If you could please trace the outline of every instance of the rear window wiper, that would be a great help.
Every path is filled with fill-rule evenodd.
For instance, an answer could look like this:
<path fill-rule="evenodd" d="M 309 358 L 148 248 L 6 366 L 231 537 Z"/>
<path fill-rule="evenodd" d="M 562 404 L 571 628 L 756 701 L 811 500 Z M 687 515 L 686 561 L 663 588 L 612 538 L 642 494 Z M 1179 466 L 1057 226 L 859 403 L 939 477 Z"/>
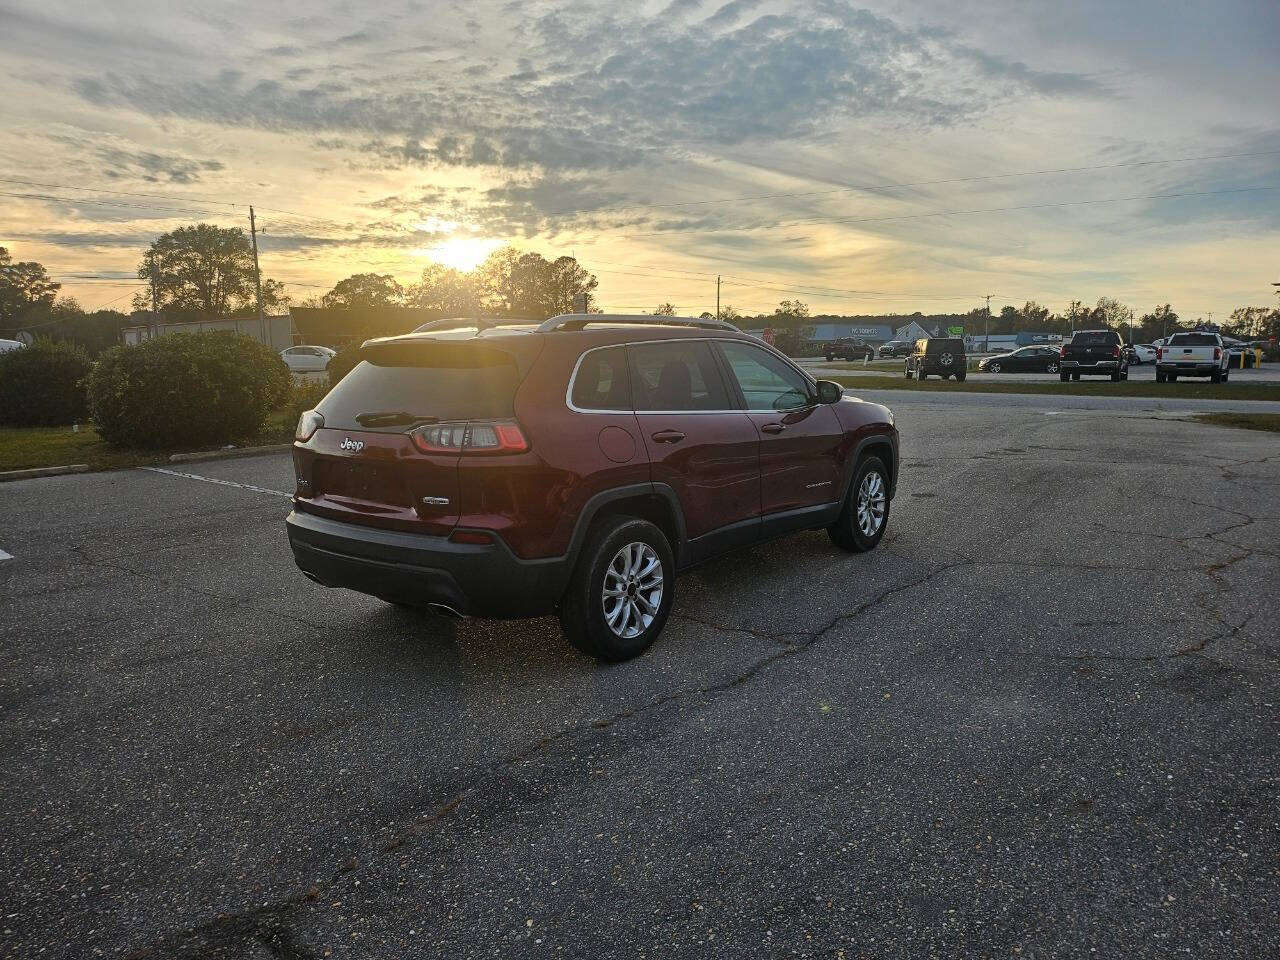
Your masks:
<path fill-rule="evenodd" d="M 417 415 L 404 411 L 383 411 L 360 414 L 354 418 L 363 426 L 370 427 L 405 425 L 433 424 L 439 422 L 439 418 L 433 416 Z"/>

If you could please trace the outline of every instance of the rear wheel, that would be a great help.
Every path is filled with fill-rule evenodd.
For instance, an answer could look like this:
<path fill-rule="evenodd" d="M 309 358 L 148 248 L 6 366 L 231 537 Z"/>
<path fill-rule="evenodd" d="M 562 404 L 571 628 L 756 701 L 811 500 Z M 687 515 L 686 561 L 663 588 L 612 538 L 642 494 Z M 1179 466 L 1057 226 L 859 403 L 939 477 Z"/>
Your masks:
<path fill-rule="evenodd" d="M 1221 372 L 1216 370 L 1211 373 L 1210 378 L 1211 383 L 1220 383 L 1222 379 Z"/>
<path fill-rule="evenodd" d="M 1060 375 L 1060 382 L 1066 382 L 1070 379 L 1070 375 L 1063 371 Z"/>
<path fill-rule="evenodd" d="M 1166 376 L 1169 382 L 1176 382 L 1178 378 L 1178 374 L 1174 373 L 1170 373 Z"/>
<path fill-rule="evenodd" d="M 927 374 L 922 366 L 917 367 L 916 374 L 916 379 L 922 381 L 927 378 Z"/>
<path fill-rule="evenodd" d="M 1001 364 L 998 362 L 988 363 L 987 370 L 988 372 L 997 374 L 1001 372 Z"/>
<path fill-rule="evenodd" d="M 674 597 L 674 561 L 670 545 L 660 529 L 647 521 L 630 517 L 612 517 L 593 525 L 561 604 L 560 621 L 565 637 L 579 650 L 602 661 L 621 662 L 637 656 L 650 646 L 665 625 Z"/>
<path fill-rule="evenodd" d="M 1057 362 L 1052 361 L 1046 365 L 1046 373 L 1053 374 L 1059 372 L 1059 366 Z"/>
<path fill-rule="evenodd" d="M 1158 383 L 1165 383 L 1167 378 L 1166 374 L 1157 370 L 1155 377 L 1155 381 Z"/>
<path fill-rule="evenodd" d="M 961 382 L 965 381 L 967 376 L 967 372 L 960 372 L 955 375 L 957 381 Z"/>
<path fill-rule="evenodd" d="M 860 552 L 871 550 L 880 542 L 888 522 L 890 503 L 888 496 L 888 477 L 886 469 L 879 457 L 867 456 L 858 463 L 847 499 L 838 518 L 827 530 L 830 538 L 835 545 L 847 551 Z"/>
<path fill-rule="evenodd" d="M 1223 371 L 1221 379 L 1222 382 L 1225 383 L 1229 381 L 1229 375 L 1230 377 L 1229 369 Z"/>
<path fill-rule="evenodd" d="M 1071 376 L 1071 380 L 1075 382 L 1079 382 L 1081 375 L 1078 373 L 1072 373 Z"/>

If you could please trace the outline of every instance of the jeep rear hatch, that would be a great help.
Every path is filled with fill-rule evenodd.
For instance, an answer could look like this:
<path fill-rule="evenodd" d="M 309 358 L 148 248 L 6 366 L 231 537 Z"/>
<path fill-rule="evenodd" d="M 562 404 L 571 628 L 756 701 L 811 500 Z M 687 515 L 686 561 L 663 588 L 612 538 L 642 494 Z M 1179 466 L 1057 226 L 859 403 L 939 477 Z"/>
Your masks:
<path fill-rule="evenodd" d="M 541 347 L 541 336 L 516 335 L 493 339 L 443 340 L 423 336 L 369 342 L 361 351 L 362 360 L 315 408 L 324 421 L 305 444 L 295 449 L 303 508 L 357 523 L 445 535 L 458 523 L 460 494 L 457 463 L 466 452 L 498 453 L 522 450 L 523 436 L 513 418 L 515 393 Z"/>

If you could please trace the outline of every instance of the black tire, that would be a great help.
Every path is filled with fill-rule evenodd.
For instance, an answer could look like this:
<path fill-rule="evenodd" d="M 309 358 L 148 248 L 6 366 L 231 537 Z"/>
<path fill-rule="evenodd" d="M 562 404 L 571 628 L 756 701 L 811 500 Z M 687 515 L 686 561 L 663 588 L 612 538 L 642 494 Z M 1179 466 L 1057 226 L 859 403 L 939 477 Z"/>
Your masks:
<path fill-rule="evenodd" d="M 833 356 L 831 353 L 827 353 L 824 355 L 827 362 L 831 362 L 833 360 Z"/>
<path fill-rule="evenodd" d="M 916 379 L 920 381 L 927 379 L 927 374 L 923 368 L 923 366 L 917 368 L 916 375 Z"/>
<path fill-rule="evenodd" d="M 589 532 L 561 603 L 559 616 L 563 633 L 572 645 L 583 653 L 605 662 L 620 662 L 634 658 L 645 651 L 661 632 L 671 609 L 675 591 L 675 567 L 671 547 L 662 531 L 651 522 L 632 517 L 606 517 L 594 524 Z M 657 555 L 662 582 L 660 597 L 650 623 L 633 636 L 622 636 L 608 625 L 604 603 L 606 572 L 624 548 L 636 544 L 646 545 Z M 623 624 L 638 626 L 624 611 Z M 638 602 L 633 608 L 638 611 L 643 609 Z M 641 599 L 634 590 L 631 595 Z"/>
<path fill-rule="evenodd" d="M 1071 379 L 1074 383 L 1080 381 L 1081 375 L 1078 373 L 1073 373 L 1071 375 Z"/>
<path fill-rule="evenodd" d="M 1118 369 L 1110 375 L 1111 382 L 1119 382 L 1121 379 L 1121 373 Z"/>
<path fill-rule="evenodd" d="M 1056 362 L 1051 362 L 1046 365 L 1046 372 L 1050 374 L 1059 373 L 1059 364 Z"/>
<path fill-rule="evenodd" d="M 1169 382 L 1176 382 L 1178 378 L 1178 374 L 1174 373 L 1170 373 L 1166 376 Z"/>
<path fill-rule="evenodd" d="M 909 366 L 905 366 L 904 369 L 904 379 L 911 379 L 912 375 L 912 372 Z"/>
<path fill-rule="evenodd" d="M 955 375 L 958 382 L 963 382 L 966 380 L 967 374 L 966 372 L 960 372 Z"/>
<path fill-rule="evenodd" d="M 1158 383 L 1165 383 L 1167 378 L 1165 373 L 1161 372 L 1157 370 L 1155 376 L 1155 381 Z"/>
<path fill-rule="evenodd" d="M 999 362 L 995 362 L 993 363 L 989 363 L 987 367 L 987 372 L 998 374 L 1001 372 L 1001 366 Z"/>
<path fill-rule="evenodd" d="M 889 481 L 887 470 L 879 457 L 868 455 L 858 462 L 843 508 L 838 519 L 826 529 L 833 544 L 849 552 L 864 552 L 875 548 L 882 538 L 888 523 L 891 502 L 888 495 Z M 878 527 L 869 536 L 861 527 L 858 515 L 858 499 L 864 483 L 872 472 L 878 474 L 883 495 L 883 511 L 880 515 Z"/>
<path fill-rule="evenodd" d="M 1229 382 L 1230 373 L 1229 369 L 1223 371 L 1221 379 L 1221 382 L 1225 383 Z"/>
<path fill-rule="evenodd" d="M 1069 381 L 1071 375 L 1063 371 L 1060 375 L 1060 381 L 1065 382 Z"/>

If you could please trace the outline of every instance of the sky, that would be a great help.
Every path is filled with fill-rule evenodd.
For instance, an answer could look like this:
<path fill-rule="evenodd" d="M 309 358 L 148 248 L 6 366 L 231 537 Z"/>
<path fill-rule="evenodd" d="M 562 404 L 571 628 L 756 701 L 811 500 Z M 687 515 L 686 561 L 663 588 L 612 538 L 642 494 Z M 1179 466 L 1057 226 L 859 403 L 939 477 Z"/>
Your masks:
<path fill-rule="evenodd" d="M 803 299 L 814 313 L 958 312 L 1034 299 L 1054 309 L 1115 296 L 1142 313 L 1165 301 L 1186 318 L 1271 302 L 1280 266 L 1280 2 L 1131 0 L 888 0 L 882 3 L 750 0 L 373 2 L 0 2 L 0 243 L 18 260 L 40 260 L 86 308 L 128 308 L 140 255 L 159 233 L 196 221 L 247 227 L 250 203 L 259 219 L 262 275 L 284 280 L 295 303 L 320 295 L 352 272 L 390 273 L 410 284 L 432 260 L 466 268 L 503 243 L 551 257 L 569 253 L 599 277 L 598 303 L 612 312 L 640 312 L 670 301 L 685 315 L 714 309 L 717 274 L 723 301 L 748 314 L 771 311 L 781 299 Z"/>

